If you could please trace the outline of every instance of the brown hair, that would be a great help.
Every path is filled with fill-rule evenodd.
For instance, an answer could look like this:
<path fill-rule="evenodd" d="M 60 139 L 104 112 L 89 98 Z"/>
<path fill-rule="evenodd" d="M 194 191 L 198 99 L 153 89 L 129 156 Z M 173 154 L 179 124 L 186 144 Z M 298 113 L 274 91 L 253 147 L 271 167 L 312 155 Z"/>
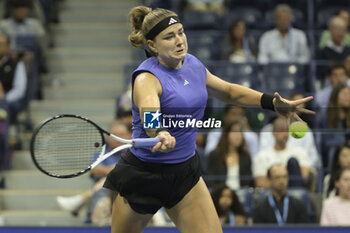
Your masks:
<path fill-rule="evenodd" d="M 339 94 L 343 88 L 349 88 L 344 84 L 340 84 L 333 88 L 333 90 L 331 94 L 327 111 L 328 118 L 328 122 L 330 127 L 335 129 L 339 128 L 339 122 L 340 118 L 339 114 L 338 99 Z M 350 127 L 350 112 L 348 109 L 347 111 L 345 121 L 346 127 Z"/>
<path fill-rule="evenodd" d="M 157 24 L 162 20 L 168 17 L 173 16 L 178 16 L 175 12 L 161 8 L 157 8 L 153 10 L 151 8 L 144 6 L 137 6 L 130 10 L 128 17 L 132 25 L 132 31 L 128 38 L 131 45 L 137 48 L 142 48 L 143 46 L 147 46 L 146 39 L 145 37 L 150 30 Z"/>
<path fill-rule="evenodd" d="M 237 122 L 234 122 L 234 123 L 226 125 L 223 130 L 219 141 L 217 146 L 215 150 L 215 152 L 222 161 L 225 162 L 228 154 L 230 143 L 228 138 L 229 134 L 230 133 L 233 126 L 237 125 L 240 127 L 240 131 L 243 135 L 243 130 L 244 128 L 241 123 Z M 245 139 L 244 138 L 242 134 L 242 141 L 241 145 L 237 148 L 238 155 L 241 156 L 245 156 L 250 157 L 249 153 L 246 147 Z"/>
<path fill-rule="evenodd" d="M 238 49 L 234 46 L 236 46 L 237 39 L 234 35 L 234 32 L 233 31 L 237 28 L 240 23 L 244 23 L 242 24 L 246 25 L 244 21 L 241 19 L 236 19 L 238 20 L 234 20 L 229 27 L 229 41 L 233 49 L 235 50 Z"/>

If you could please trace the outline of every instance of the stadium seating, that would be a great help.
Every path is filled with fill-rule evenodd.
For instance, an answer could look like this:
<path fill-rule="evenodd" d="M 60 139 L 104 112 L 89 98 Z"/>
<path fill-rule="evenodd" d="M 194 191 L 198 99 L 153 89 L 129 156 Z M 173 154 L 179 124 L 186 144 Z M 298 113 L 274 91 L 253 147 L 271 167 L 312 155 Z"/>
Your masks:
<path fill-rule="evenodd" d="M 190 29 L 201 30 L 206 29 L 204 30 L 215 29 L 219 29 L 222 27 L 222 23 L 223 19 L 222 18 L 218 13 L 214 12 L 204 12 L 192 11 L 188 11 L 184 13 L 182 22 L 184 26 L 187 30 Z"/>
<path fill-rule="evenodd" d="M 263 75 L 262 79 L 263 83 L 263 90 L 268 93 L 272 93 L 277 90 L 282 96 L 288 96 L 292 94 L 297 91 L 300 92 L 305 92 L 305 80 L 306 78 L 304 73 L 305 69 L 304 65 L 281 63 L 271 63 L 263 67 Z"/>
<path fill-rule="evenodd" d="M 254 189 L 252 188 L 240 188 L 234 191 L 236 192 L 236 193 L 246 212 L 246 216 L 247 218 L 251 218 L 253 215 L 254 206 L 255 202 L 254 197 Z"/>
<path fill-rule="evenodd" d="M 258 29 L 262 27 L 263 14 L 260 10 L 254 7 L 239 7 L 241 8 L 237 8 L 230 10 L 225 18 L 226 23 L 227 27 L 228 28 L 231 23 L 235 20 L 240 19 L 244 21 L 249 29 Z"/>
<path fill-rule="evenodd" d="M 0 156 L 0 171 L 2 171 L 6 169 L 8 169 L 9 163 L 9 157 L 8 138 L 8 126 L 7 109 L 5 101 L 1 100 L 0 101 Z"/>
<path fill-rule="evenodd" d="M 220 61 L 216 62 L 211 62 L 210 67 L 211 72 L 224 80 L 251 88 L 260 89 L 260 84 L 259 86 L 260 81 L 258 78 L 258 66 L 255 64 L 244 63 L 242 64 L 236 63 L 232 63 L 228 61 Z"/>

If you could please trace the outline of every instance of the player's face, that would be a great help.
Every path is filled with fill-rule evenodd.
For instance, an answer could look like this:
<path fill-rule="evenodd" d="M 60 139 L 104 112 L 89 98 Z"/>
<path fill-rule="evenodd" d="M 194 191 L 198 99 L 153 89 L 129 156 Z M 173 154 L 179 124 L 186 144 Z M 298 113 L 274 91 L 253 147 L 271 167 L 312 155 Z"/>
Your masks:
<path fill-rule="evenodd" d="M 177 23 L 170 26 L 158 34 L 155 39 L 153 44 L 155 52 L 159 53 L 157 57 L 166 63 L 176 61 L 180 61 L 184 59 L 187 53 L 188 48 L 186 35 L 185 35 L 183 27 L 181 23 Z"/>
<path fill-rule="evenodd" d="M 341 176 L 338 182 L 337 180 L 335 184 L 339 191 L 339 196 L 345 199 L 350 199 L 350 170 L 347 170 L 343 171 Z"/>

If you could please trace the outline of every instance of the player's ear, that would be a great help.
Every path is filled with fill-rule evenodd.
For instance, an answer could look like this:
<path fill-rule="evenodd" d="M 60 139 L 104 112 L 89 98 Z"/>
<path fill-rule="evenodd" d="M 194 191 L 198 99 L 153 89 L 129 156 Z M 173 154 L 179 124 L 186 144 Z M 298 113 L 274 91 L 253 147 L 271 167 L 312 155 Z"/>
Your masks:
<path fill-rule="evenodd" d="M 147 44 L 149 49 L 154 53 L 157 53 L 156 47 L 155 46 L 155 42 L 152 40 L 147 40 Z"/>

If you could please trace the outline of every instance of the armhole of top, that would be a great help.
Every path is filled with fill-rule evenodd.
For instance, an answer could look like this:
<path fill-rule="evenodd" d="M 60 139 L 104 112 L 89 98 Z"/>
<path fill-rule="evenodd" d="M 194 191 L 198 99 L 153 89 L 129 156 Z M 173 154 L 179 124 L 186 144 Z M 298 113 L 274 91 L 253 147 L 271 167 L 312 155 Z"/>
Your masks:
<path fill-rule="evenodd" d="M 132 97 L 131 95 L 132 102 L 133 104 L 133 90 L 134 84 L 136 77 L 142 73 L 149 73 L 156 77 L 160 84 L 161 88 L 161 93 L 162 93 L 159 99 L 161 99 L 163 94 L 163 90 L 164 91 L 162 83 L 160 79 L 153 73 L 147 70 L 139 70 L 135 72 L 132 77 L 131 88 L 132 88 L 131 92 L 132 90 Z"/>

